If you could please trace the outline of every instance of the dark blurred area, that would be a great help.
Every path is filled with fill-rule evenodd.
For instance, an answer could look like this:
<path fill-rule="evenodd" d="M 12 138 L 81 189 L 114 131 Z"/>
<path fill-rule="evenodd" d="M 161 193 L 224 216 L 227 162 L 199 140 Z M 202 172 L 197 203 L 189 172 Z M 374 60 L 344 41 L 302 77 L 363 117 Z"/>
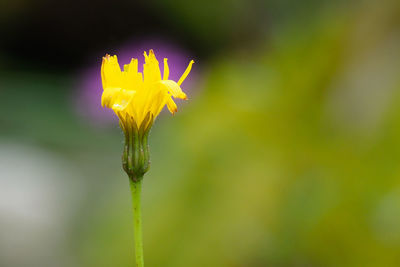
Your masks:
<path fill-rule="evenodd" d="M 140 38 L 150 33 L 159 32 L 167 36 L 172 32 L 171 23 L 166 16 L 158 16 L 161 7 L 153 8 L 143 1 L 116 1 L 112 2 L 100 0 L 95 2 L 91 1 L 37 1 L 21 0 L 20 6 L 14 8 L 14 16 L 5 17 L 5 22 L 1 28 L 2 43 L 1 48 L 7 52 L 7 56 L 19 63 L 30 63 L 36 67 L 58 72 L 74 70 L 83 63 L 83 59 L 105 48 L 112 49 L 133 36 Z M 12 9 L 13 4 L 9 1 L 5 7 Z M 179 33 L 174 33 L 179 37 Z"/>
<path fill-rule="evenodd" d="M 72 70 L 82 64 L 82 60 L 95 52 L 102 51 L 106 48 L 111 51 L 123 42 L 133 38 L 137 40 L 155 35 L 170 39 L 191 48 L 197 56 L 205 57 L 214 55 L 223 49 L 232 45 L 232 41 L 250 43 L 254 42 L 267 28 L 268 15 L 266 8 L 266 4 L 261 1 L 248 5 L 240 1 L 230 1 L 216 2 L 212 1 L 194 2 L 189 5 L 183 1 L 174 4 L 180 6 L 179 10 L 168 2 L 138 1 L 118 1 L 112 2 L 103 0 L 97 1 L 77 1 L 19 0 L 17 1 L 5 1 L 2 12 L 4 16 L 0 31 L 2 38 L 1 49 L 7 51 L 6 56 L 11 58 L 11 63 L 20 63 L 35 62 L 35 68 L 43 68 L 47 70 L 58 71 Z M 260 24 L 265 27 L 253 27 Z"/>
<path fill-rule="evenodd" d="M 150 133 L 151 168 L 144 181 L 143 196 L 144 249 L 146 266 L 186 267 L 191 266 L 239 267 L 272 266 L 400 266 L 400 2 L 396 0 L 328 1 L 255 1 L 236 0 L 170 1 L 93 1 L 1 0 L 0 9 L 0 266 L 133 266 L 134 259 L 131 205 L 128 181 L 121 167 L 122 135 L 116 116 L 99 105 L 102 92 L 100 73 L 101 56 L 117 53 L 121 66 L 135 56 L 142 64 L 144 50 L 154 49 L 162 70 L 162 58 L 167 56 L 172 78 L 177 81 L 192 58 L 196 63 L 182 86 L 190 101 L 178 102 L 179 112 L 173 117 L 163 110 Z"/>

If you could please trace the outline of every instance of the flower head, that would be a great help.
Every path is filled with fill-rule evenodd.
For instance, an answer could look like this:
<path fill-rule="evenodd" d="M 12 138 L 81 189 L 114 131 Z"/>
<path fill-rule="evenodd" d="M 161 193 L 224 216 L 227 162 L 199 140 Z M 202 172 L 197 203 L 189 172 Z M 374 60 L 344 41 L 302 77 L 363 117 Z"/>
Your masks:
<path fill-rule="evenodd" d="M 168 79 L 169 75 L 168 59 L 164 58 L 164 65 L 163 78 L 161 75 L 159 64 L 154 54 L 153 50 L 149 50 L 149 55 L 144 51 L 145 63 L 143 66 L 143 74 L 138 71 L 138 60 L 134 59 L 121 70 L 116 56 L 106 55 L 103 59 L 101 70 L 101 75 L 103 87 L 103 91 L 101 103 L 103 107 L 105 106 L 114 110 L 120 120 L 120 125 L 125 135 L 125 144 L 122 159 L 123 168 L 130 177 L 132 181 L 139 181 L 148 170 L 150 165 L 148 143 L 148 134 L 154 120 L 166 104 L 169 110 L 173 114 L 178 110 L 173 98 L 187 99 L 186 94 L 181 90 L 180 86 L 189 73 L 194 62 L 192 59 L 187 68 L 178 82 L 173 81 Z"/>
<path fill-rule="evenodd" d="M 106 55 L 103 59 L 101 70 L 103 88 L 102 101 L 101 99 L 102 106 L 113 109 L 123 124 L 128 117 L 130 121 L 135 123 L 138 129 L 145 123 L 144 128 L 150 127 L 152 122 L 158 115 L 166 104 L 169 110 L 173 115 L 177 110 L 177 106 L 174 101 L 173 98 L 187 99 L 186 95 L 182 90 L 180 86 L 189 73 L 194 62 L 192 59 L 187 68 L 178 82 L 173 81 L 168 79 L 169 73 L 168 61 L 164 57 L 164 64 L 163 77 L 161 74 L 159 63 L 152 49 L 148 54 L 144 51 L 145 63 L 143 66 L 143 73 L 138 72 L 138 60 L 133 58 L 129 64 L 125 64 L 122 72 L 116 56 Z"/>

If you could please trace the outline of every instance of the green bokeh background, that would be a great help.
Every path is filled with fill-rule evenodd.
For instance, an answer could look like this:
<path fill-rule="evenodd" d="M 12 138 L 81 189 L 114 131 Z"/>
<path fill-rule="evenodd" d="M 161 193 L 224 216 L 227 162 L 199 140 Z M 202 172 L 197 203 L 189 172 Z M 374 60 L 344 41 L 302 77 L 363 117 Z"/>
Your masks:
<path fill-rule="evenodd" d="M 400 266 L 400 1 L 372 1 L 211 1 L 162 1 L 149 3 L 146 11 L 169 22 L 169 38 L 198 56 L 194 70 L 196 74 L 189 102 L 179 103 L 179 111 L 173 118 L 164 110 L 153 127 L 150 137 L 152 167 L 144 179 L 143 196 L 144 245 L 146 266 L 184 267 L 191 266 L 229 267 L 282 266 Z M 117 125 L 99 127 L 81 118 L 71 103 L 71 94 L 75 89 L 80 63 L 65 71 L 35 68 L 35 62 L 21 59 L 3 48 L 0 53 L 0 183 L 0 266 L 134 266 L 132 216 L 128 180 L 121 167 L 122 133 Z M 6 1 L 1 14 L 2 27 L 12 33 L 14 22 L 36 3 L 32 1 L 22 0 L 13 5 Z M 146 30 L 155 36 L 160 30 L 152 24 Z"/>

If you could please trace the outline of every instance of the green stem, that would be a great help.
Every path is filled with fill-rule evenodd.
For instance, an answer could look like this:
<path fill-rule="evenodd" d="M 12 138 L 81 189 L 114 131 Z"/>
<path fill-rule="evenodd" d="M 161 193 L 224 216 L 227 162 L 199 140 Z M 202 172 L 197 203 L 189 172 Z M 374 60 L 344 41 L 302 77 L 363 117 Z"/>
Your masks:
<path fill-rule="evenodd" d="M 136 267 L 143 267 L 144 265 L 143 252 L 142 231 L 141 208 L 141 195 L 142 179 L 138 179 L 136 182 L 129 178 L 132 197 L 133 206 L 134 230 L 135 251 L 136 257 Z"/>

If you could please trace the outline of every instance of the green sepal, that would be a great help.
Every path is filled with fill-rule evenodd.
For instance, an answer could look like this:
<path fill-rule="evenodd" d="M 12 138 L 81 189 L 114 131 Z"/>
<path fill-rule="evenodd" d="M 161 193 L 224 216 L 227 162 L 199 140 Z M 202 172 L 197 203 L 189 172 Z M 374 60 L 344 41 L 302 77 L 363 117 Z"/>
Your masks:
<path fill-rule="evenodd" d="M 132 181 L 136 182 L 141 180 L 150 167 L 150 159 L 148 141 L 148 137 L 150 129 L 153 123 L 153 114 L 148 113 L 143 121 L 139 127 L 135 121 L 131 116 L 127 115 L 124 119 L 120 119 L 120 124 L 123 131 L 125 135 L 125 141 L 124 148 L 122 156 L 122 162 L 123 168 L 128 175 Z"/>

